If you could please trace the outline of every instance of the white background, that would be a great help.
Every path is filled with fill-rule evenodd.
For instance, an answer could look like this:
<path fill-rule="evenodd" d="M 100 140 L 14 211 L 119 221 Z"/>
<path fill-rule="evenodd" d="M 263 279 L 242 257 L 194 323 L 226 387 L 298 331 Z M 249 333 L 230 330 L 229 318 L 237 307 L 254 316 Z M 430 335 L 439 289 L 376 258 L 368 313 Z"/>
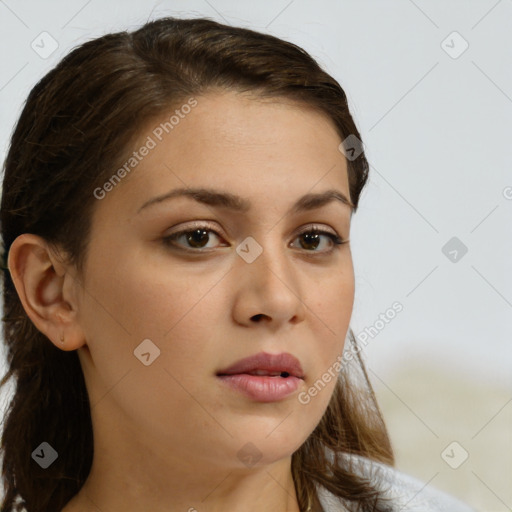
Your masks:
<path fill-rule="evenodd" d="M 135 28 L 147 20 L 168 15 L 183 17 L 207 16 L 219 21 L 269 32 L 306 48 L 344 87 L 371 164 L 370 181 L 352 222 L 351 239 L 356 275 L 356 301 L 351 325 L 357 335 L 372 325 L 398 300 L 404 310 L 369 339 L 363 353 L 395 446 L 398 467 L 435 486 L 451 492 L 482 511 L 512 510 L 512 320 L 512 173 L 511 169 L 512 87 L 512 1 L 339 0 L 321 1 L 292 0 L 255 2 L 227 0 L 167 1 L 45 1 L 0 1 L 0 156 L 3 162 L 12 129 L 31 87 L 77 44 L 108 32 Z M 58 42 L 57 50 L 44 59 L 30 47 L 45 30 Z M 444 255 L 441 248 L 455 236 L 469 249 L 456 263 Z M 452 465 L 467 452 L 470 458 L 453 470 L 440 455 L 451 442 L 458 442 L 447 450 Z"/>

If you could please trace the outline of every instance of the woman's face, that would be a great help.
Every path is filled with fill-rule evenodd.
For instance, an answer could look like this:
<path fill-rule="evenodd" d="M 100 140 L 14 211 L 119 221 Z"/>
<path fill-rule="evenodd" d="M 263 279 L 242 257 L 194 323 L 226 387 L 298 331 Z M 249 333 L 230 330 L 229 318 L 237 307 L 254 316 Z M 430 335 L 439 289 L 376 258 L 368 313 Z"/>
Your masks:
<path fill-rule="evenodd" d="M 330 120 L 302 105 L 251 98 L 230 92 L 196 97 L 197 106 L 180 110 L 179 122 L 162 131 L 162 126 L 174 112 L 165 112 L 161 118 L 145 126 L 136 145 L 137 163 L 118 184 L 96 201 L 84 274 L 84 287 L 79 298 L 79 321 L 86 344 L 78 350 L 90 397 L 96 447 L 132 451 L 180 461 L 181 467 L 201 463 L 231 468 L 270 463 L 289 456 L 307 439 L 322 417 L 334 389 L 335 379 L 318 382 L 342 353 L 353 305 L 354 278 L 350 244 L 336 245 L 326 233 L 315 236 L 300 234 L 313 228 L 349 239 L 351 208 L 338 199 L 317 203 L 300 198 L 333 189 L 350 200 L 345 156 L 337 149 L 341 141 Z M 218 374 L 238 361 L 260 353 L 293 355 L 302 365 L 302 380 L 284 376 L 221 378 Z M 173 190 L 199 188 L 213 191 L 208 195 L 167 197 Z M 239 199 L 248 208 L 238 209 L 215 194 Z M 280 387 L 287 378 L 290 392 L 272 394 L 267 388 Z M 320 390 L 306 401 L 305 392 L 316 383 Z M 249 395 L 229 383 L 246 382 Z M 190 233 L 170 236 L 187 229 Z"/>

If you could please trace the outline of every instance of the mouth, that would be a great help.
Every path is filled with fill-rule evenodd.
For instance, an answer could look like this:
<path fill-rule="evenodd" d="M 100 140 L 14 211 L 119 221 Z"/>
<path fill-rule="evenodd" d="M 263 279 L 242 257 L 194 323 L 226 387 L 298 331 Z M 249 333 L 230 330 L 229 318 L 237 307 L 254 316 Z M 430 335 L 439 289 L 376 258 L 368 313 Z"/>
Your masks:
<path fill-rule="evenodd" d="M 290 377 L 290 373 L 286 372 L 287 371 L 270 372 L 263 370 L 255 370 L 253 371 L 237 373 L 217 373 L 218 377 L 226 376 L 244 374 L 254 376 L 277 377 L 286 378 Z"/>
<path fill-rule="evenodd" d="M 261 353 L 241 360 L 228 368 L 216 373 L 217 377 L 231 389 L 236 391 L 257 402 L 274 402 L 282 400 L 297 391 L 304 379 L 304 373 L 298 359 L 290 354 L 280 354 L 276 355 Z"/>
<path fill-rule="evenodd" d="M 216 376 L 226 376 L 238 374 L 245 374 L 255 376 L 276 377 L 285 378 L 294 377 L 304 380 L 304 373 L 301 365 L 298 359 L 289 353 L 273 354 L 262 352 L 238 361 L 229 367 L 218 372 Z"/>

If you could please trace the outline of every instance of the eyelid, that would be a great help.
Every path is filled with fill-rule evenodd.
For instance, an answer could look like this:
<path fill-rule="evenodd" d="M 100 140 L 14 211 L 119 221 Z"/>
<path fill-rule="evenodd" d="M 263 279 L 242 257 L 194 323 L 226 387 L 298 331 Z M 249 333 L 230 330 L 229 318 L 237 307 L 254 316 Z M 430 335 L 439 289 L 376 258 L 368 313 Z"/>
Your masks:
<path fill-rule="evenodd" d="M 302 227 L 296 235 L 296 236 L 313 231 L 320 231 L 325 232 L 325 231 L 330 233 L 333 235 L 338 236 L 337 232 L 330 228 L 329 227 L 320 225 L 314 223 L 312 224 L 307 224 L 303 229 Z"/>
<path fill-rule="evenodd" d="M 216 232 L 222 231 L 217 225 L 212 223 L 206 220 L 204 221 L 192 221 L 181 227 L 165 235 L 170 236 L 184 232 L 202 228 Z"/>

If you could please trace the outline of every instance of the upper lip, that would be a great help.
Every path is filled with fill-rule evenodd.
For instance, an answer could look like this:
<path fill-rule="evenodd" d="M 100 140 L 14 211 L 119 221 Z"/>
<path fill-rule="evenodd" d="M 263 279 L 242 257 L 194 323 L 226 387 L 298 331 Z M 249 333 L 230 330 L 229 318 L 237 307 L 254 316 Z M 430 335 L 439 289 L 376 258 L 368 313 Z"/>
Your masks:
<path fill-rule="evenodd" d="M 288 353 L 272 354 L 263 352 L 247 357 L 236 362 L 227 368 L 217 372 L 217 376 L 225 375 L 229 375 L 247 373 L 257 371 L 277 372 L 280 373 L 285 372 L 292 376 L 303 379 L 304 373 L 299 360 L 294 356 Z"/>

